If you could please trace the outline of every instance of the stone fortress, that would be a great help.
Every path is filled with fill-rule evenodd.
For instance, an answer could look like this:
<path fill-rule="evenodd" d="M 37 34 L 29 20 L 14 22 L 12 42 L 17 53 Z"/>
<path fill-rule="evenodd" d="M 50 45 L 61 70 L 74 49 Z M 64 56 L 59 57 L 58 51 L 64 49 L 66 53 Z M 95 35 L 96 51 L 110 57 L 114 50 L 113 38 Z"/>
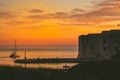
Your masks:
<path fill-rule="evenodd" d="M 102 33 L 98 34 L 93 34 L 83 35 L 79 36 L 79 49 L 78 49 L 79 51 L 78 58 L 83 58 L 87 59 L 89 58 L 99 60 L 107 60 L 111 59 L 114 55 L 120 54 L 120 30 L 112 30 L 108 31 L 103 31 Z"/>

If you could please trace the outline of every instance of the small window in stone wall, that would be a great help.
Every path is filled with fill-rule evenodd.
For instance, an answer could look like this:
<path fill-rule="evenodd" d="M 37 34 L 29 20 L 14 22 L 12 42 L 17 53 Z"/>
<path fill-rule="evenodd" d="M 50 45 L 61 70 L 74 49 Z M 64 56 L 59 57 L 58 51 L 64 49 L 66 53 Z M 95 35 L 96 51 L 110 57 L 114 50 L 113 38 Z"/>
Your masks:
<path fill-rule="evenodd" d="M 103 47 L 103 50 L 106 51 L 106 47 Z"/>
<path fill-rule="evenodd" d="M 106 44 L 106 40 L 103 40 L 103 43 Z"/>

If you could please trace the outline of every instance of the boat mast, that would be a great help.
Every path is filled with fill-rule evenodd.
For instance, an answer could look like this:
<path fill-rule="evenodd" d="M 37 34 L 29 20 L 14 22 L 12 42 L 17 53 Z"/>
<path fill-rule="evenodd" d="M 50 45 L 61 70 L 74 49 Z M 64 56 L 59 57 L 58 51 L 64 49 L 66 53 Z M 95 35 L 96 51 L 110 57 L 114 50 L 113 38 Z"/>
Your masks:
<path fill-rule="evenodd" d="M 13 46 L 15 46 L 14 51 L 16 55 L 16 39 L 15 41 L 15 45 Z"/>

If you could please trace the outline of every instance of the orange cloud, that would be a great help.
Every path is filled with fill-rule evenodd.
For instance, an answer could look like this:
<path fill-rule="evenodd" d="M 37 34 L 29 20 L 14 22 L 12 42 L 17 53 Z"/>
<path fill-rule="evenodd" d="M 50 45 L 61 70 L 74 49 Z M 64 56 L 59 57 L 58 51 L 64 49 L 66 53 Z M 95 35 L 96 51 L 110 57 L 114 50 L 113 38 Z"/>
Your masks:
<path fill-rule="evenodd" d="M 29 24 L 33 22 L 32 21 L 28 21 L 20 20 L 7 20 L 9 21 L 5 21 L 2 23 L 9 24 L 23 24 L 21 25 L 25 24 Z"/>
<path fill-rule="evenodd" d="M 0 18 L 12 18 L 16 16 L 10 12 L 6 12 L 8 11 L 4 12 L 0 12 Z"/>
<path fill-rule="evenodd" d="M 31 12 L 29 13 L 41 13 L 45 11 L 38 9 L 33 9 L 29 11 Z"/>
<path fill-rule="evenodd" d="M 80 23 L 76 22 L 67 23 L 69 22 L 65 23 L 59 23 L 59 25 L 66 26 L 70 26 L 68 27 L 73 26 L 78 26 L 76 27 L 85 26 L 92 26 L 96 24 L 92 23 L 86 23 L 78 22 Z"/>
<path fill-rule="evenodd" d="M 85 12 L 83 9 L 76 8 L 72 10 L 71 13 L 78 14 Z"/>

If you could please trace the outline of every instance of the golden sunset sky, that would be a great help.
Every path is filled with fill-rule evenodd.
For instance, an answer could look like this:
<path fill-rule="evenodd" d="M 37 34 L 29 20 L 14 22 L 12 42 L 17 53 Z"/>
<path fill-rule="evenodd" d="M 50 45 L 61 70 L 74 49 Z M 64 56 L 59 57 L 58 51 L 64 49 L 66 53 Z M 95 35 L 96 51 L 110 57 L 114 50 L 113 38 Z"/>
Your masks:
<path fill-rule="evenodd" d="M 92 33 L 99 33 L 104 30 L 118 29 L 120 28 L 116 25 L 120 23 L 120 0 L 0 0 L 0 46 L 12 46 L 15 39 L 17 41 L 17 45 L 20 46 L 77 46 L 78 40 L 78 36 L 80 35 Z"/>

